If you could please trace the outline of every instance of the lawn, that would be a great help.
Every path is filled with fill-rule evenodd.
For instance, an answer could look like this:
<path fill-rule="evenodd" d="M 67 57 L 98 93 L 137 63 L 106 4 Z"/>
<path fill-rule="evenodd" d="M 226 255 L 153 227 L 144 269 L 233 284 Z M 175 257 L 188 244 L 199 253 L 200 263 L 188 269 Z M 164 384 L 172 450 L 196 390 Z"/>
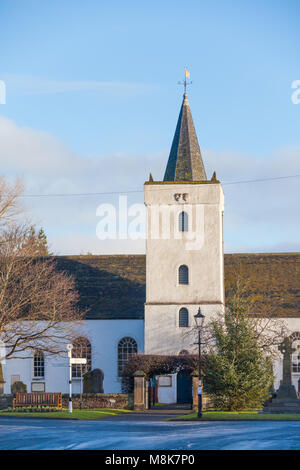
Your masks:
<path fill-rule="evenodd" d="M 177 416 L 177 417 L 168 419 L 168 421 L 188 421 L 192 420 L 203 421 L 226 421 L 249 420 L 253 421 L 256 420 L 291 421 L 300 421 L 300 414 L 264 414 L 256 410 L 254 411 L 228 412 L 222 411 L 204 411 L 201 419 L 199 420 L 196 413 L 185 415 Z"/>
<path fill-rule="evenodd" d="M 75 409 L 71 414 L 66 410 L 59 411 L 53 412 L 16 412 L 0 411 L 0 417 L 4 416 L 7 417 L 33 418 L 52 419 L 65 419 L 88 420 L 96 420 L 124 413 L 129 413 L 129 410 L 109 409 L 84 409 L 83 410 Z"/>

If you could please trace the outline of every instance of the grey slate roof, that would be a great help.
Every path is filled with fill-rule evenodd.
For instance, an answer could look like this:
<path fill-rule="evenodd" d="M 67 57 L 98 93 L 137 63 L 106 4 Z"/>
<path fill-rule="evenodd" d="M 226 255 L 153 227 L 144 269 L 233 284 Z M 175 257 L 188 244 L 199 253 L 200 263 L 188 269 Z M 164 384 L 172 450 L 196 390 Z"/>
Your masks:
<path fill-rule="evenodd" d="M 143 319 L 144 315 L 145 289 L 145 255 L 102 255 L 96 256 L 92 255 L 90 256 L 59 256 L 55 258 L 58 269 L 65 271 L 74 277 L 76 287 L 79 293 L 80 298 L 79 307 L 87 310 L 86 319 Z"/>
<path fill-rule="evenodd" d="M 77 289 L 80 295 L 80 306 L 88 310 L 86 319 L 143 319 L 144 315 L 145 289 L 146 278 L 145 255 L 92 255 L 90 256 L 82 256 L 56 257 L 57 267 L 74 276 Z M 237 277 L 248 281 L 248 296 L 256 301 L 258 306 L 266 306 L 276 315 L 284 317 L 300 317 L 300 253 L 265 253 L 263 254 L 225 254 L 224 260 L 225 266 L 225 279 L 226 295 L 235 284 Z"/>
<path fill-rule="evenodd" d="M 194 126 L 190 108 L 186 94 L 185 92 L 176 128 L 164 177 L 164 181 L 199 181 L 207 179 L 198 141 Z"/>

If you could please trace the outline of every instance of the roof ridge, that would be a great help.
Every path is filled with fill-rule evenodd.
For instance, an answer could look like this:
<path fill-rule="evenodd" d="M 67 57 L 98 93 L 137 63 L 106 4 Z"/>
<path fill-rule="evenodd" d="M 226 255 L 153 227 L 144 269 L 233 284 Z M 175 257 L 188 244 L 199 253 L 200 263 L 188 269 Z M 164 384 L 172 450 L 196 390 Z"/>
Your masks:
<path fill-rule="evenodd" d="M 109 257 L 120 257 L 118 258 L 127 257 L 144 257 L 147 255 L 144 253 L 137 254 L 99 254 L 83 255 L 79 254 L 69 255 L 54 255 L 50 257 L 57 258 L 93 258 L 102 257 L 100 258 Z M 224 256 L 284 256 L 289 255 L 293 256 L 298 255 L 300 256 L 300 252 L 260 252 L 256 253 L 248 252 L 242 252 L 238 253 L 224 253 Z"/>

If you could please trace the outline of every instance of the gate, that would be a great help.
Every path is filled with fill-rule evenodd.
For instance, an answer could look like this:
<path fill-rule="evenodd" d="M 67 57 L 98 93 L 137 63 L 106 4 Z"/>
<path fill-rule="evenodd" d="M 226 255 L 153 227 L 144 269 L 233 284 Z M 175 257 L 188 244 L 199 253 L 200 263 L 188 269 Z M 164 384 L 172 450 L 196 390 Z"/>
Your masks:
<path fill-rule="evenodd" d="M 177 374 L 177 403 L 182 404 L 192 403 L 192 378 L 190 374 L 184 371 L 182 371 Z"/>

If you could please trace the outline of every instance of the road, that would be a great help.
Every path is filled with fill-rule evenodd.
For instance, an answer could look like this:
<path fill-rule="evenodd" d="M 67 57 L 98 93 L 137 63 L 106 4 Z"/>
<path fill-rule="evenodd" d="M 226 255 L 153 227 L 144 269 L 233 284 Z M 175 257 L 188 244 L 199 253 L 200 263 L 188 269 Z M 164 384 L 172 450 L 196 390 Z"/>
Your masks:
<path fill-rule="evenodd" d="M 28 450 L 33 449 L 38 450 L 61 449 L 80 450 L 95 450 L 105 449 L 122 450 L 126 449 L 133 450 L 187 450 L 229 450 L 244 449 L 267 450 L 285 450 L 300 449 L 300 422 L 203 422 L 199 423 L 191 422 L 172 422 L 141 420 L 114 420 L 82 421 L 48 420 L 19 418 L 8 418 L 2 417 L 0 421 L 0 449 Z"/>

